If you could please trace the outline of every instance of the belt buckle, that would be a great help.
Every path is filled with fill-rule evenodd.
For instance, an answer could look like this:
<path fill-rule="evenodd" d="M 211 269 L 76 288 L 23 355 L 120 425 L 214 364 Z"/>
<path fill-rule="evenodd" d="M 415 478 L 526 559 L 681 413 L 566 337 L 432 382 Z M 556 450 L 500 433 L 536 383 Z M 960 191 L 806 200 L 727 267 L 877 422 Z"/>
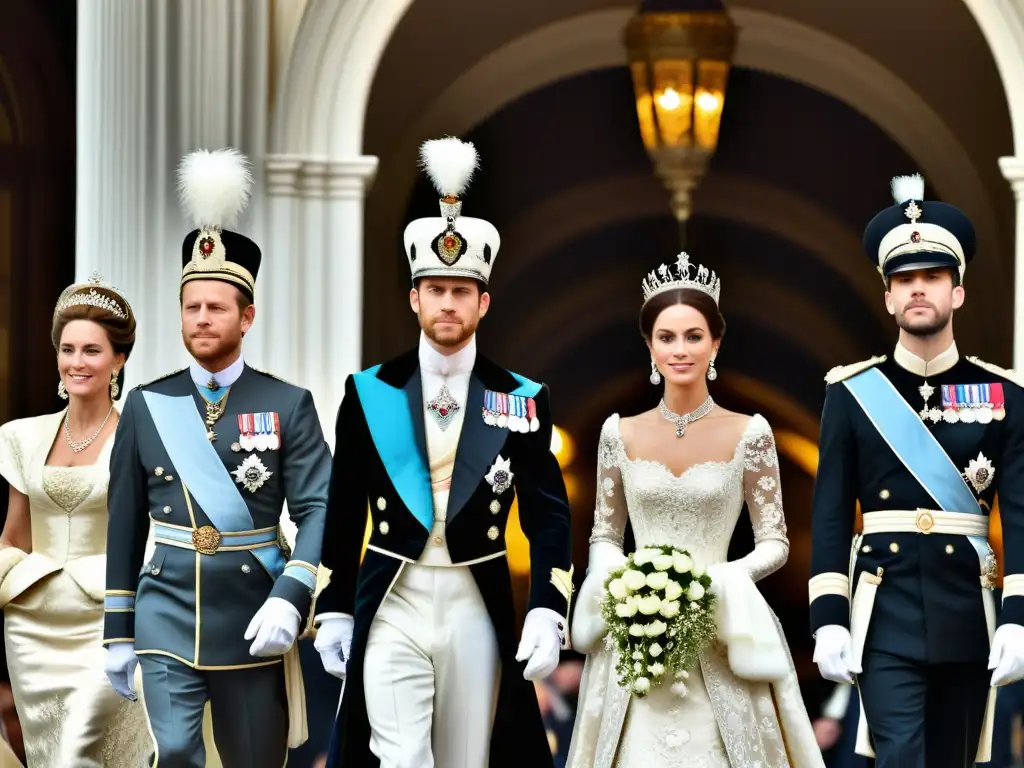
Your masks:
<path fill-rule="evenodd" d="M 917 511 L 918 513 L 915 522 L 916 526 L 921 533 L 926 534 L 930 533 L 935 524 L 935 520 L 933 514 L 928 510 L 919 508 Z"/>
<path fill-rule="evenodd" d="M 212 555 L 217 552 L 221 539 L 221 534 L 217 529 L 209 525 L 205 525 L 192 531 L 192 542 L 195 550 L 201 554 L 208 555 Z"/>

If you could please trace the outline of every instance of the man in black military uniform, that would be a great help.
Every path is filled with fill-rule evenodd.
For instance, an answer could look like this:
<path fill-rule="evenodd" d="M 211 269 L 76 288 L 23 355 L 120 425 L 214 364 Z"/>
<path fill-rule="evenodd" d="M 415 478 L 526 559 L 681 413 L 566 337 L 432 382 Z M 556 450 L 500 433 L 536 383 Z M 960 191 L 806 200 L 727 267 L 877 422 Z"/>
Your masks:
<path fill-rule="evenodd" d="M 131 391 L 118 425 L 111 460 L 104 638 L 107 673 L 115 690 L 131 699 L 135 664 L 141 663 L 145 700 L 161 766 L 204 767 L 203 713 L 209 699 L 218 753 L 225 768 L 281 768 L 288 750 L 305 740 L 304 700 L 295 641 L 311 608 L 321 547 L 331 460 L 310 392 L 249 367 L 242 359 L 242 338 L 254 321 L 253 293 L 262 253 L 253 241 L 223 226 L 244 208 L 251 180 L 245 158 L 232 150 L 193 153 L 185 158 L 180 171 L 183 202 L 197 228 L 184 237 L 181 288 L 182 335 L 193 361 L 189 367 Z M 284 502 L 297 528 L 294 552 L 289 555 L 278 525 Z M 156 547 L 150 560 L 142 566 L 151 523 Z"/>
<path fill-rule="evenodd" d="M 350 768 L 481 768 L 485 766 L 552 766 L 552 758 L 532 682 L 552 673 L 567 642 L 567 619 L 572 588 L 569 509 L 560 469 L 550 449 L 552 424 L 546 387 L 503 369 L 477 353 L 475 329 L 490 303 L 486 288 L 499 245 L 499 233 L 488 221 L 461 216 L 462 194 L 477 164 L 476 148 L 454 138 L 425 143 L 423 162 L 440 195 L 442 216 L 417 219 L 406 228 L 405 241 L 414 286 L 409 297 L 422 329 L 419 346 L 396 359 L 349 377 L 337 421 L 337 437 L 322 564 L 334 574 L 317 601 L 317 646 L 326 669 L 346 681 L 328 766 Z M 517 496 L 522 527 L 531 544 L 531 595 L 519 644 L 505 544 L 506 526 L 512 501 Z M 373 526 L 364 560 L 359 562 L 370 499 Z"/>
<path fill-rule="evenodd" d="M 838 683 L 856 680 L 863 702 L 858 752 L 875 757 L 878 768 L 964 766 L 987 760 L 993 688 L 1024 676 L 1024 438 L 1024 393 L 1014 373 L 960 354 L 953 338 L 952 315 L 964 302 L 963 274 L 975 251 L 975 230 L 965 215 L 952 205 L 926 201 L 920 175 L 893 179 L 894 205 L 880 212 L 866 228 L 863 247 L 886 281 L 885 303 L 901 330 L 892 359 L 883 356 L 830 371 L 821 423 L 819 468 L 814 492 L 810 609 L 816 661 L 823 676 Z M 991 591 L 997 575 L 996 560 L 988 543 L 989 513 L 998 492 L 1005 545 L 1005 593 L 998 629 Z M 863 512 L 863 532 L 853 537 L 856 502 Z"/>

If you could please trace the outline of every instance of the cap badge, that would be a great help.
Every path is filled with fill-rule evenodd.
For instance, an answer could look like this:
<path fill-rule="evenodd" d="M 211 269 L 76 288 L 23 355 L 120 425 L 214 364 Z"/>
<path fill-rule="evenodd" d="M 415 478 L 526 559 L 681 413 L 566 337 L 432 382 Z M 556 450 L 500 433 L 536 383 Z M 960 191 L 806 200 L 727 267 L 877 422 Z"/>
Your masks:
<path fill-rule="evenodd" d="M 915 201 L 911 201 L 909 205 L 904 210 L 904 214 L 911 222 L 916 224 L 918 219 L 922 216 L 922 211 Z"/>

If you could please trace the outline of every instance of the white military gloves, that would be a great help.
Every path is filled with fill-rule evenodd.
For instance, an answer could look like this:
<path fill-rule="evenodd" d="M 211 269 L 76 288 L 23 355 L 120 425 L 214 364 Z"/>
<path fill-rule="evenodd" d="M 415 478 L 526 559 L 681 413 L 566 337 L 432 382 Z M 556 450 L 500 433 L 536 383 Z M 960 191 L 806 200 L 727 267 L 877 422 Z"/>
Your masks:
<path fill-rule="evenodd" d="M 993 670 L 991 681 L 991 686 L 995 687 L 1015 682 L 1024 677 L 1024 626 L 1013 624 L 1006 624 L 999 627 L 994 634 L 991 646 L 988 668 Z"/>
<path fill-rule="evenodd" d="M 107 677 L 116 693 L 121 696 L 132 701 L 137 701 L 137 696 L 135 689 L 135 672 L 138 661 L 133 642 L 116 642 L 108 645 L 104 666 Z"/>
<path fill-rule="evenodd" d="M 823 678 L 838 683 L 852 683 L 854 674 L 858 674 L 862 671 L 852 669 L 852 639 L 848 629 L 840 625 L 825 625 L 818 629 L 815 635 L 816 641 L 813 660 L 817 665 Z"/>
<path fill-rule="evenodd" d="M 528 660 L 524 672 L 524 679 L 531 681 L 540 680 L 550 675 L 558 665 L 565 632 L 565 624 L 562 616 L 549 608 L 533 608 L 525 617 L 521 640 L 515 657 L 517 661 Z"/>
<path fill-rule="evenodd" d="M 299 611 L 289 601 L 276 597 L 269 597 L 253 617 L 244 634 L 244 639 L 253 641 L 249 651 L 252 656 L 279 656 L 288 651 L 298 636 L 301 617 Z"/>
<path fill-rule="evenodd" d="M 347 664 L 350 654 L 353 633 L 354 621 L 352 617 L 345 614 L 325 614 L 321 619 L 314 644 L 315 648 L 320 655 L 325 671 L 338 678 L 344 680 L 347 673 Z"/>

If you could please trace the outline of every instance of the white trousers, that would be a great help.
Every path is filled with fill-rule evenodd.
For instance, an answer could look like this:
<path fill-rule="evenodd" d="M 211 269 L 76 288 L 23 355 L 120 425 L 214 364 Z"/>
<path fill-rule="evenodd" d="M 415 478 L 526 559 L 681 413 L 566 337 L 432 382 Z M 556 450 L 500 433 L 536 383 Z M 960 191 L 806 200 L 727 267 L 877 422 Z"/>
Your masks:
<path fill-rule="evenodd" d="M 436 567 L 408 564 L 379 608 L 369 631 L 364 663 L 364 688 L 367 714 L 371 730 L 370 748 L 385 768 L 487 768 L 490 741 L 496 706 L 501 665 L 495 633 L 483 600 L 468 567 Z"/>

